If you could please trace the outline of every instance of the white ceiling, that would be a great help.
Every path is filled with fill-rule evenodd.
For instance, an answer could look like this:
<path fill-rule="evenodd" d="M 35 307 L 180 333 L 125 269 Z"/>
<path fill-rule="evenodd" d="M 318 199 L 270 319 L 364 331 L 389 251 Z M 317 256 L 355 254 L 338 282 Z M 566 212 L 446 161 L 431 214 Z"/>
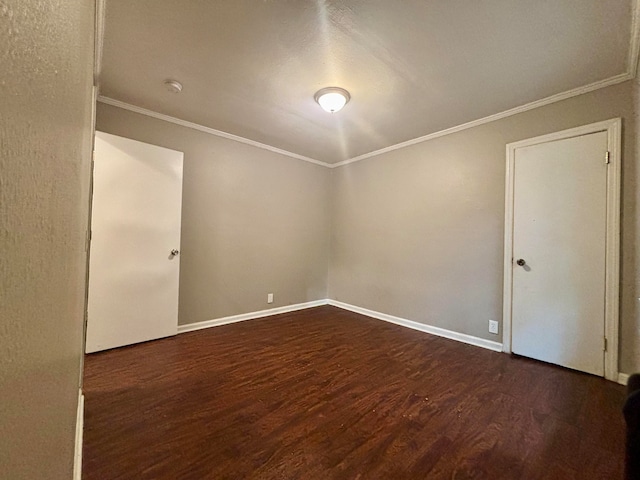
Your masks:
<path fill-rule="evenodd" d="M 101 95 L 329 163 L 334 163 L 520 106 L 543 98 L 631 72 L 632 0 L 214 0 L 135 0 L 107 0 L 100 85 Z M 351 92 L 351 102 L 338 114 L 325 113 L 313 100 L 314 93 L 325 86 L 340 86 Z M 178 79 L 185 87 L 181 94 L 168 93 L 162 83 L 167 78 Z"/>

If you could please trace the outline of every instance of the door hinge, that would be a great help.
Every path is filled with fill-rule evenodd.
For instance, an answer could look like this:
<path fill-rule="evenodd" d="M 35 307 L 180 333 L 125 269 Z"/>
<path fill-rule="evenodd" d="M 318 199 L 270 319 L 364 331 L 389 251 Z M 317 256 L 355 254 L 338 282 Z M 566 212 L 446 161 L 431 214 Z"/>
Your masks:
<path fill-rule="evenodd" d="M 610 153 L 608 150 L 605 154 L 605 164 L 610 164 Z"/>
<path fill-rule="evenodd" d="M 606 336 L 604 339 L 604 349 L 602 349 L 606 352 L 608 348 L 608 344 Z"/>

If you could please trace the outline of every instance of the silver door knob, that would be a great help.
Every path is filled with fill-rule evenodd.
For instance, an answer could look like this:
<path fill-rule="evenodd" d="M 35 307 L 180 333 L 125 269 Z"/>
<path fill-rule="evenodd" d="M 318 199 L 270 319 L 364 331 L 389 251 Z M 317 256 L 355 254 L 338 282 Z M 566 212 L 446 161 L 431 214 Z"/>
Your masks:
<path fill-rule="evenodd" d="M 179 250 L 175 249 L 172 249 L 170 253 L 171 253 L 172 256 L 176 256 L 180 253 Z"/>
<path fill-rule="evenodd" d="M 517 265 L 520 266 L 524 266 L 526 263 L 524 259 L 518 259 L 516 262 Z"/>

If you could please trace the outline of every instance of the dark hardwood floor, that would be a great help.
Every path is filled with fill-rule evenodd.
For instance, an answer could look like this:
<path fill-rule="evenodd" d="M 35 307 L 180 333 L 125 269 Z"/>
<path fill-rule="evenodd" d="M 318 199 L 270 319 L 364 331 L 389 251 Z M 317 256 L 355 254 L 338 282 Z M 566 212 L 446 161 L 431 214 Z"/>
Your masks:
<path fill-rule="evenodd" d="M 92 355 L 86 358 L 84 391 L 86 395 L 83 468 L 84 480 L 139 479 L 507 479 L 619 479 L 623 477 L 624 426 L 621 414 L 625 388 L 596 377 L 447 340 L 327 306 L 219 327 Z"/>

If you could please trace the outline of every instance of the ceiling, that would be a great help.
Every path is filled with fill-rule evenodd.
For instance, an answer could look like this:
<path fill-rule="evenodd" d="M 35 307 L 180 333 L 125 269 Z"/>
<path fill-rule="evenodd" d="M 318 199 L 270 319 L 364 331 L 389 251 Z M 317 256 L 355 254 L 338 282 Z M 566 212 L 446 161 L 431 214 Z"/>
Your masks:
<path fill-rule="evenodd" d="M 335 163 L 504 111 L 563 92 L 630 73 L 633 0 L 255 0 L 135 0 L 106 0 L 103 49 L 99 80 L 103 96 L 272 146 L 323 162 Z M 340 86 L 350 91 L 351 101 L 340 113 L 328 114 L 313 101 L 314 92 L 326 86 Z M 185 86 L 181 94 L 168 93 L 162 82 L 169 78 L 178 80 Z"/>

